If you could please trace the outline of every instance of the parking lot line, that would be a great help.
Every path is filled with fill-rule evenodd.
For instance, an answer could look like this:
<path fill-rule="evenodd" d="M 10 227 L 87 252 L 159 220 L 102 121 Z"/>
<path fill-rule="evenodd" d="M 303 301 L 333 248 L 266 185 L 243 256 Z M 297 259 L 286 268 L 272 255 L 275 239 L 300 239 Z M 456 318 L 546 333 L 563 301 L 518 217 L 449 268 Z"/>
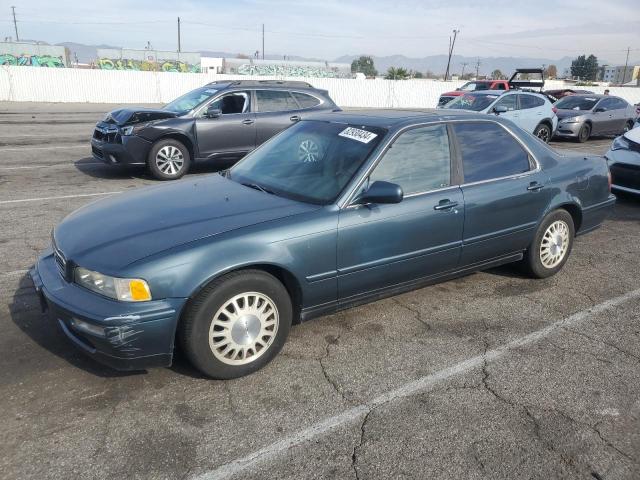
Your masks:
<path fill-rule="evenodd" d="M 53 200 L 74 198 L 89 197 L 93 196 L 110 195 L 119 193 L 123 193 L 120 191 L 113 191 L 109 192 L 104 192 L 83 194 L 67 195 L 61 196 L 43 197 L 23 199 L 7 200 L 1 200 L 0 204 L 9 204 L 27 202 L 32 202 L 49 200 Z"/>
<path fill-rule="evenodd" d="M 277 456 L 286 451 L 363 417 L 376 408 L 406 397 L 429 390 L 438 383 L 481 366 L 486 362 L 496 361 L 511 351 L 534 343 L 550 335 L 561 328 L 571 326 L 597 314 L 625 303 L 640 296 L 640 288 L 617 297 L 613 298 L 553 323 L 546 327 L 511 341 L 499 347 L 408 383 L 334 416 L 325 419 L 268 446 L 209 471 L 196 476 L 195 480 L 215 480 L 226 479 L 262 462 Z"/>
<path fill-rule="evenodd" d="M 82 148 L 89 148 L 89 145 L 85 144 L 80 145 L 62 146 L 35 147 L 27 146 L 20 147 L 16 147 L 0 148 L 0 152 L 7 151 L 33 150 L 44 150 L 59 149 Z"/>
<path fill-rule="evenodd" d="M 26 166 L 4 167 L 0 167 L 0 171 L 9 170 L 24 170 L 31 169 L 54 168 L 73 167 L 89 165 L 106 165 L 102 162 L 71 162 L 73 163 L 59 164 L 48 165 L 30 166 Z"/>

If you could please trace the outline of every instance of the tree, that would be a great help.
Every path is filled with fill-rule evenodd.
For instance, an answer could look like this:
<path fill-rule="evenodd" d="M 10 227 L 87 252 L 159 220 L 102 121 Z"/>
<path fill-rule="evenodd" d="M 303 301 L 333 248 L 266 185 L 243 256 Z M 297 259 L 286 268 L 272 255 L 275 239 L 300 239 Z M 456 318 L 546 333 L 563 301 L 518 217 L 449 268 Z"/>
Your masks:
<path fill-rule="evenodd" d="M 491 74 L 492 79 L 500 80 L 505 78 L 503 73 L 499 69 L 495 69 Z"/>
<path fill-rule="evenodd" d="M 547 78 L 556 78 L 557 76 L 557 68 L 555 65 L 551 64 L 546 69 L 544 73 L 546 79 Z"/>
<path fill-rule="evenodd" d="M 385 75 L 385 79 L 396 80 L 406 80 L 409 76 L 409 72 L 405 69 L 401 67 L 389 67 Z"/>
<path fill-rule="evenodd" d="M 361 56 L 357 59 L 354 59 L 351 65 L 351 73 L 363 73 L 367 77 L 373 77 L 377 76 L 378 72 L 375 68 L 374 63 L 372 57 L 368 56 Z"/>
<path fill-rule="evenodd" d="M 574 77 L 578 77 L 583 80 L 596 80 L 598 69 L 598 60 L 592 53 L 587 57 L 583 54 L 571 62 L 571 75 Z"/>

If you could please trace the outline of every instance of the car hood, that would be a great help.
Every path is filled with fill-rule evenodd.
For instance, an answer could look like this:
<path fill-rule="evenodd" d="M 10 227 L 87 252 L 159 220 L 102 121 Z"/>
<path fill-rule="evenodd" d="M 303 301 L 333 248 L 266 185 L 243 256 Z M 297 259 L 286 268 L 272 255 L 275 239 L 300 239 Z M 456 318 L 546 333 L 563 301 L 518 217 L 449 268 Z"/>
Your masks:
<path fill-rule="evenodd" d="M 148 122 L 163 119 L 177 117 L 176 113 L 160 109 L 142 108 L 144 107 L 137 108 L 126 108 L 114 110 L 108 113 L 103 121 L 105 123 L 109 123 L 121 126 L 121 125 Z"/>
<path fill-rule="evenodd" d="M 138 260 L 193 241 L 248 226 L 318 209 L 319 206 L 293 201 L 246 187 L 214 173 L 191 180 L 176 181 L 170 184 L 138 189 L 89 204 L 66 217 L 55 229 L 53 234 L 55 244 L 68 261 L 108 274 L 117 274 L 118 270 Z"/>
<path fill-rule="evenodd" d="M 567 109 L 557 109 L 556 116 L 557 114 L 558 119 L 562 119 L 565 118 L 582 116 L 591 113 L 590 111 L 579 110 Z"/>

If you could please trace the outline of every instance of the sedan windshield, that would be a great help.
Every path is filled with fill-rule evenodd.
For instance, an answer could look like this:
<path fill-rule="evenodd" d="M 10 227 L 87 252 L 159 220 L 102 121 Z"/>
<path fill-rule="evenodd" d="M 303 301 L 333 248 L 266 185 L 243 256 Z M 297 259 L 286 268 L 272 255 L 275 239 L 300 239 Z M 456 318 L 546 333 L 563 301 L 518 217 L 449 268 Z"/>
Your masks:
<path fill-rule="evenodd" d="M 296 200 L 317 204 L 328 204 L 335 200 L 381 140 L 386 132 L 384 129 L 356 125 L 352 126 L 321 121 L 302 121 L 272 139 L 246 157 L 229 171 L 228 177 L 235 181 L 260 190 Z"/>
<path fill-rule="evenodd" d="M 489 83 L 485 82 L 469 82 L 465 84 L 458 90 L 465 91 L 472 91 L 485 90 L 489 89 Z"/>
<path fill-rule="evenodd" d="M 592 109 L 598 101 L 598 98 L 590 97 L 585 97 L 577 96 L 571 95 L 573 96 L 567 96 L 559 100 L 554 106 L 559 109 L 578 110 L 583 111 L 587 111 Z"/>
<path fill-rule="evenodd" d="M 206 87 L 203 87 L 192 91 L 182 96 L 167 104 L 162 108 L 165 110 L 170 111 L 180 115 L 186 114 L 194 108 L 210 98 L 219 91 L 215 89 Z"/>
<path fill-rule="evenodd" d="M 459 96 L 444 106 L 444 108 L 451 109 L 458 109 L 475 111 L 479 112 L 485 109 L 499 97 L 499 95 L 487 94 L 483 95 L 471 94 L 466 94 Z"/>

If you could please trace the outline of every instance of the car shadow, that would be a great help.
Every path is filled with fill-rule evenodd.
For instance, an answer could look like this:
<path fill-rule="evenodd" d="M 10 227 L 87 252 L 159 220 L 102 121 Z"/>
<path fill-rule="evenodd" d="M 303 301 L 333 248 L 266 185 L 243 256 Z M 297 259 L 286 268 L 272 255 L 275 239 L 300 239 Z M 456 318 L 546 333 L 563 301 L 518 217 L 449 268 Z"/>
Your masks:
<path fill-rule="evenodd" d="M 86 356 L 71 343 L 58 326 L 54 319 L 41 311 L 39 300 L 35 292 L 32 280 L 28 274 L 24 274 L 19 280 L 17 288 L 9 305 L 10 316 L 14 324 L 39 347 L 51 353 L 78 368 L 98 377 L 111 378 L 135 376 L 146 373 L 144 370 L 136 371 L 121 372 L 102 365 Z M 41 355 L 34 353 L 36 358 Z"/>

